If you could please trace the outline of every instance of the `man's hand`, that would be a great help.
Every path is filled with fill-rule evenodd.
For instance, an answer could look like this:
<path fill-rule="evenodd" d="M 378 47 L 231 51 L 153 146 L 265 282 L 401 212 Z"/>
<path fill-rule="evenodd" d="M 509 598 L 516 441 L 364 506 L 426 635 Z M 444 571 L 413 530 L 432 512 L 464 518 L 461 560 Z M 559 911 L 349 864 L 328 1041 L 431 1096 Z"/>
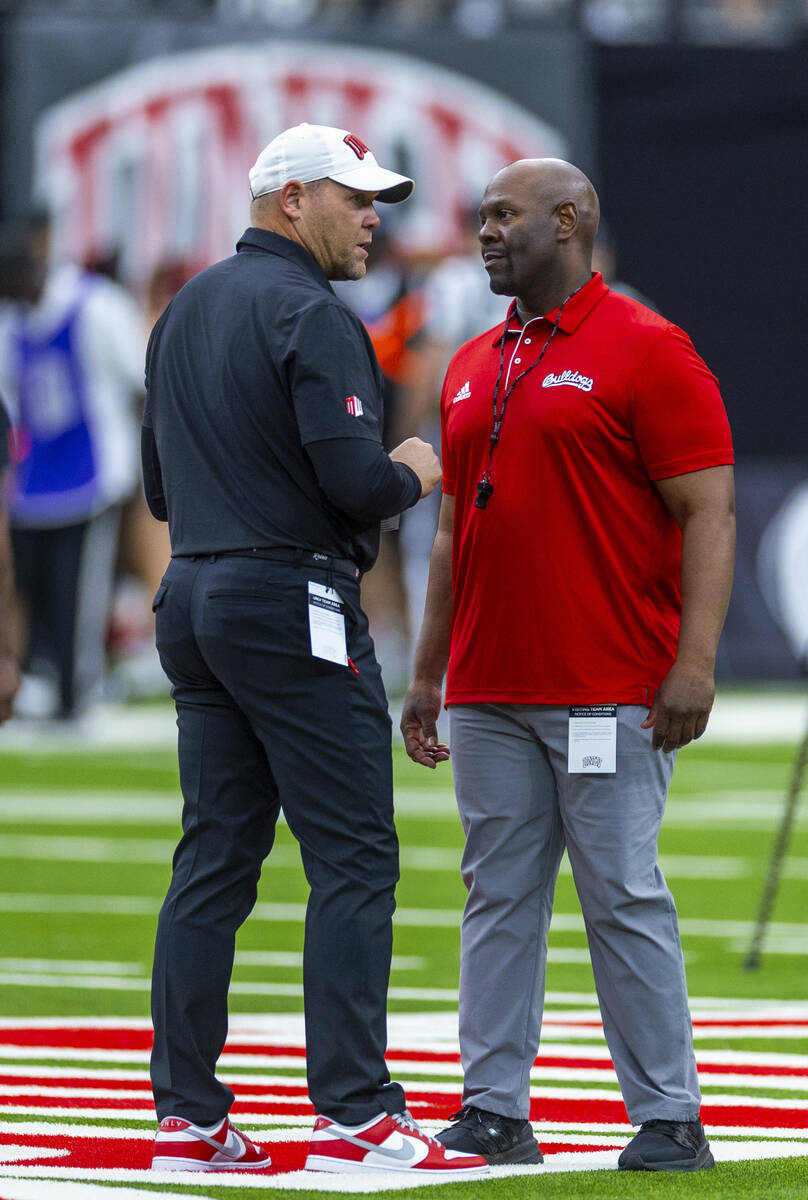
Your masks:
<path fill-rule="evenodd" d="M 0 655 L 0 724 L 8 720 L 13 716 L 12 705 L 13 699 L 20 687 L 21 679 L 16 658 L 9 654 Z"/>
<path fill-rule="evenodd" d="M 414 681 L 410 686 L 405 696 L 400 725 L 407 753 L 412 760 L 431 769 L 435 769 L 437 763 L 448 760 L 450 753 L 448 745 L 438 742 L 437 731 L 437 719 L 441 709 L 442 690 L 440 685 L 425 684 Z"/>
<path fill-rule="evenodd" d="M 392 461 L 401 462 L 412 469 L 418 477 L 421 483 L 421 498 L 428 496 L 442 478 L 442 471 L 440 461 L 432 446 L 416 437 L 412 437 L 407 439 L 390 452 L 389 456 Z"/>
<path fill-rule="evenodd" d="M 680 748 L 702 735 L 707 725 L 715 694 L 713 670 L 688 665 L 677 661 L 660 685 L 647 718 L 642 724 L 642 728 L 654 728 L 652 748 L 668 753 Z"/>

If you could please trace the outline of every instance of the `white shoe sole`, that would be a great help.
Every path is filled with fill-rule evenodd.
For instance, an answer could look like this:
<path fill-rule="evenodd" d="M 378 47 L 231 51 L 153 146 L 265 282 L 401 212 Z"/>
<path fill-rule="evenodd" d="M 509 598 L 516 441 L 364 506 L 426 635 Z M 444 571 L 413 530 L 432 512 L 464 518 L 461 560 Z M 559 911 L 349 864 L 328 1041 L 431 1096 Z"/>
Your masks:
<path fill-rule="evenodd" d="M 249 1163 L 230 1160 L 219 1162 L 202 1162 L 170 1157 L 154 1158 L 150 1168 L 155 1171 L 215 1172 L 222 1171 L 264 1169 L 272 1166 L 269 1157 L 265 1162 Z"/>
<path fill-rule="evenodd" d="M 432 1179 L 440 1178 L 448 1182 L 469 1180 L 484 1177 L 490 1174 L 490 1169 L 487 1165 L 483 1167 L 450 1167 L 432 1170 L 423 1168 L 391 1165 L 366 1165 L 361 1162 L 352 1161 L 311 1154 L 307 1157 L 304 1169 L 332 1173 L 391 1172 L 416 1178 L 425 1177 Z"/>

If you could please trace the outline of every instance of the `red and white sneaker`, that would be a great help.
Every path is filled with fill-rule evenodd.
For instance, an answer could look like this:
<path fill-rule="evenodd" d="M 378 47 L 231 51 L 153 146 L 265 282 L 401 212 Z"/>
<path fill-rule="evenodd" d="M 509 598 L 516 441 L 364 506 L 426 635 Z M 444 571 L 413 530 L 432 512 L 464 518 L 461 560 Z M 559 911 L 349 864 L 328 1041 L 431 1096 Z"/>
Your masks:
<path fill-rule="evenodd" d="M 305 1166 L 308 1170 L 335 1172 L 382 1171 L 410 1171 L 419 1176 L 440 1177 L 449 1180 L 481 1177 L 490 1173 L 486 1160 L 481 1156 L 447 1149 L 435 1139 L 421 1132 L 409 1112 L 405 1111 L 395 1115 L 382 1114 L 361 1125 L 346 1127 L 319 1115 L 316 1120 Z"/>
<path fill-rule="evenodd" d="M 270 1155 L 233 1126 L 226 1116 L 218 1126 L 203 1128 L 174 1116 L 162 1119 L 156 1135 L 151 1166 L 153 1170 L 172 1171 L 222 1171 L 266 1168 L 271 1165 Z"/>

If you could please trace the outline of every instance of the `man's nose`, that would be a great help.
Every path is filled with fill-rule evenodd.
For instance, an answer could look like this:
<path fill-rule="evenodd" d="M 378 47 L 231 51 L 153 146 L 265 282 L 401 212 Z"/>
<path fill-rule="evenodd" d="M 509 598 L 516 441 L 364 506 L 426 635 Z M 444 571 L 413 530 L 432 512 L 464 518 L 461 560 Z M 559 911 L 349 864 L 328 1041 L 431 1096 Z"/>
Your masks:
<path fill-rule="evenodd" d="M 482 225 L 478 234 L 479 241 L 484 245 L 494 240 L 497 235 L 497 231 L 487 219 Z"/>
<path fill-rule="evenodd" d="M 371 206 L 367 215 L 363 223 L 367 228 L 376 228 L 380 223 L 380 217 L 375 208 Z"/>

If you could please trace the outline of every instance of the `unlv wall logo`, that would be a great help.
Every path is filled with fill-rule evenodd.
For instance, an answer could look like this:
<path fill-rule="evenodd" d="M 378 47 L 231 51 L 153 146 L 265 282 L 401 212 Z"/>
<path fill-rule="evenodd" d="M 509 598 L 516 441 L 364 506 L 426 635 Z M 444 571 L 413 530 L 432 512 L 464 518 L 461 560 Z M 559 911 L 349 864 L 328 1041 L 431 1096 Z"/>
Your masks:
<path fill-rule="evenodd" d="M 371 152 L 379 161 L 418 181 L 415 195 L 397 219 L 418 229 L 419 247 L 444 254 L 461 249 L 466 211 L 476 206 L 490 177 L 505 164 L 524 157 L 564 157 L 567 148 L 559 133 L 516 103 L 473 79 L 406 55 L 347 45 L 336 56 L 333 44 L 284 41 L 230 46 L 147 60 L 53 106 L 39 121 L 35 135 L 35 192 L 43 204 L 53 205 L 53 252 L 84 260 L 119 249 L 121 275 L 130 286 L 141 287 L 157 266 L 177 258 L 200 267 L 227 256 L 249 220 L 248 170 L 263 147 L 282 130 L 304 121 L 352 131 L 343 139 L 360 161 Z"/>
<path fill-rule="evenodd" d="M 355 134 L 348 134 L 343 140 L 354 152 L 361 161 L 369 149 Z"/>

